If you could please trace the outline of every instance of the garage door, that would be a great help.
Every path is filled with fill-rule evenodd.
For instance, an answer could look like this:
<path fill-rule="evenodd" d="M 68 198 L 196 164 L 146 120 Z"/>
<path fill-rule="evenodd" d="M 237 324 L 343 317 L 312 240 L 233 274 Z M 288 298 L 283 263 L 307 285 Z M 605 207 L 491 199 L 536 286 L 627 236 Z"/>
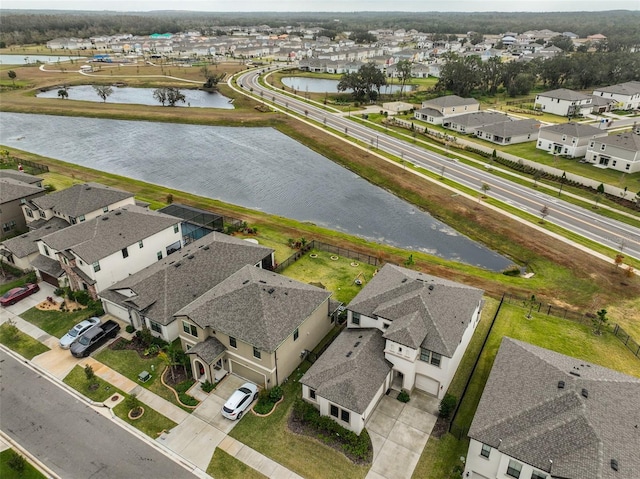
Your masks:
<path fill-rule="evenodd" d="M 265 379 L 264 375 L 245 366 L 234 361 L 229 361 L 231 366 L 231 372 L 252 382 L 262 387 L 266 386 L 265 385 Z"/>
<path fill-rule="evenodd" d="M 422 375 L 416 375 L 415 387 L 432 395 L 437 396 L 439 391 L 439 387 L 440 385 L 438 381 L 426 376 Z"/>
<path fill-rule="evenodd" d="M 43 281 L 54 286 L 55 288 L 59 287 L 59 283 L 57 278 L 51 275 L 44 272 L 40 271 L 40 274 Z"/>

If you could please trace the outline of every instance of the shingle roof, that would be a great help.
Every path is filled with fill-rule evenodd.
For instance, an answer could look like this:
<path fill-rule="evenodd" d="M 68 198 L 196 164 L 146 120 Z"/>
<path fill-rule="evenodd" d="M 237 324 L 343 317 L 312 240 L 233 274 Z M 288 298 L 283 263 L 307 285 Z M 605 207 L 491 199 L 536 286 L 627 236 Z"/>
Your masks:
<path fill-rule="evenodd" d="M 5 169 L 0 169 L 0 178 L 10 178 L 22 182 L 22 183 L 33 184 L 43 181 L 43 179 L 20 171 Z"/>
<path fill-rule="evenodd" d="M 46 190 L 37 186 L 22 182 L 12 178 L 6 177 L 4 178 L 0 178 L 0 204 L 3 204 L 42 193 Z"/>
<path fill-rule="evenodd" d="M 448 95 L 426 101 L 424 103 L 430 106 L 442 107 L 446 108 L 458 106 L 473 105 L 479 104 L 479 102 L 472 98 L 465 98 L 455 95 Z"/>
<path fill-rule="evenodd" d="M 409 347 L 417 345 L 448 357 L 452 357 L 484 292 L 472 287 L 390 264 L 386 264 L 357 295 L 348 306 L 349 310 L 371 317 L 378 317 L 393 321 L 388 331 L 396 340 Z M 416 321 L 419 317 L 423 324 Z"/>
<path fill-rule="evenodd" d="M 444 116 L 440 111 L 433 108 L 427 108 L 422 108 L 416 111 L 424 115 L 429 115 L 433 117 L 442 117 Z"/>
<path fill-rule="evenodd" d="M 476 127 L 485 126 L 490 124 L 499 123 L 507 121 L 514 121 L 505 114 L 496 112 L 481 111 L 483 112 L 474 112 L 458 115 L 451 118 L 451 124 L 461 125 L 467 127 Z"/>
<path fill-rule="evenodd" d="M 216 338 L 211 336 L 206 339 L 196 344 L 185 353 L 190 354 L 196 354 L 210 366 L 227 348 Z"/>
<path fill-rule="evenodd" d="M 571 90 L 562 88 L 538 94 L 538 96 L 543 97 L 556 98 L 561 100 L 570 101 L 578 101 L 585 100 L 590 98 L 590 96 Z"/>
<path fill-rule="evenodd" d="M 574 137 L 578 138 L 591 137 L 595 135 L 601 135 L 606 132 L 593 126 L 574 122 L 570 122 L 566 123 L 563 123 L 546 126 L 540 128 L 540 133 L 546 132 L 550 132 L 562 135 L 566 135 L 569 137 Z"/>
<path fill-rule="evenodd" d="M 502 137 L 510 137 L 527 134 L 538 133 L 541 124 L 539 121 L 531 119 L 521 119 L 523 120 L 510 121 L 506 121 L 482 126 L 478 128 L 478 130 Z"/>
<path fill-rule="evenodd" d="M 35 269 L 46 273 L 58 278 L 62 276 L 64 272 L 60 263 L 60 262 L 52 259 L 40 254 L 31 261 L 31 266 Z"/>
<path fill-rule="evenodd" d="M 469 436 L 514 458 L 558 477 L 570 479 L 607 479 L 635 477 L 640 466 L 640 379 L 526 343 L 504 337 L 469 431 Z M 612 458 L 618 462 L 620 470 L 616 473 L 610 466 Z M 559 381 L 564 381 L 563 388 L 559 388 Z"/>
<path fill-rule="evenodd" d="M 128 205 L 88 221 L 82 222 L 46 236 L 42 240 L 53 249 L 59 251 L 70 250 L 90 265 L 97 261 L 179 223 L 179 220 L 174 217 L 142 208 L 134 205 Z"/>
<path fill-rule="evenodd" d="M 316 362 L 311 367 L 300 380 L 301 383 L 315 390 L 316 394 L 330 401 L 359 414 L 363 413 L 370 404 L 379 389 L 392 368 L 392 364 L 384 358 L 384 352 L 385 342 L 380 331 L 376 329 L 347 329 L 342 332 Z"/>
<path fill-rule="evenodd" d="M 144 313 L 144 315 L 155 322 L 166 325 L 173 321 L 176 312 L 248 264 L 255 265 L 274 251 L 270 248 L 257 245 L 218 232 L 214 232 L 186 246 L 181 250 L 124 279 L 100 293 L 101 297 L 126 307 L 131 307 Z M 118 290 L 132 290 L 135 295 L 132 297 L 118 293 Z"/>
<path fill-rule="evenodd" d="M 596 88 L 594 91 L 601 92 L 616 94 L 634 96 L 632 95 L 640 94 L 640 81 L 631 81 L 619 84 L 605 87 Z"/>
<path fill-rule="evenodd" d="M 97 183 L 86 183 L 74 185 L 64 190 L 56 191 L 32 201 L 39 209 L 46 210 L 51 209 L 68 216 L 77 217 L 92 212 L 121 201 L 127 198 L 133 197 L 133 194 Z"/>
<path fill-rule="evenodd" d="M 45 236 L 69 226 L 70 225 L 60 218 L 53 218 L 49 223 L 42 227 L 28 232 L 22 235 L 6 240 L 2 243 L 5 248 L 13 253 L 17 258 L 22 258 L 38 251 L 37 239 L 38 240 Z"/>
<path fill-rule="evenodd" d="M 210 327 L 214 330 L 234 337 L 263 351 L 272 352 L 289 336 L 316 310 L 324 304 L 328 314 L 328 298 L 332 295 L 328 291 L 252 266 L 245 266 L 225 280 L 208 291 L 188 305 L 176 312 L 176 316 L 186 315 L 201 328 Z"/>
<path fill-rule="evenodd" d="M 615 135 L 610 135 L 606 137 L 598 138 L 597 140 L 600 144 L 604 144 L 614 146 L 619 148 L 636 152 L 640 151 L 640 135 L 628 132 Z"/>

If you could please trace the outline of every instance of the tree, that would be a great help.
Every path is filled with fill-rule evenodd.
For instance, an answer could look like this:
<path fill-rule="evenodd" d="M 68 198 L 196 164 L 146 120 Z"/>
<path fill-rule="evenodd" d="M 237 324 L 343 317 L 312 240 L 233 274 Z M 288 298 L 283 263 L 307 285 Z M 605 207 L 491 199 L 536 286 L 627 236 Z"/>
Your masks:
<path fill-rule="evenodd" d="M 171 375 L 172 381 L 176 382 L 175 381 L 175 367 L 177 366 L 184 365 L 186 357 L 186 355 L 182 349 L 178 346 L 173 343 L 171 343 L 158 353 L 158 355 L 169 368 Z"/>
<path fill-rule="evenodd" d="M 469 96 L 470 92 L 480 84 L 481 80 L 480 70 L 482 61 L 478 55 L 472 55 L 464 57 L 459 57 L 456 53 L 444 55 L 446 62 L 441 69 L 440 77 L 436 87 L 439 90 L 449 90 L 453 93 L 460 96 L 465 97 Z"/>
<path fill-rule="evenodd" d="M 559 48 L 566 52 L 571 52 L 574 50 L 574 46 L 573 41 L 568 37 L 563 35 L 559 35 L 550 39 L 549 43 L 554 46 Z"/>
<path fill-rule="evenodd" d="M 548 205 L 543 205 L 543 206 L 540 211 L 540 214 L 542 219 L 541 223 L 544 223 L 545 219 L 549 214 L 550 213 L 550 209 L 546 206 Z"/>
<path fill-rule="evenodd" d="M 592 321 L 595 327 L 594 334 L 600 335 L 602 329 L 608 321 L 607 314 L 607 310 L 603 308 L 596 313 L 596 317 Z"/>
<path fill-rule="evenodd" d="M 185 103 L 186 99 L 185 95 L 181 93 L 179 89 L 171 87 L 169 87 L 167 93 L 167 101 L 170 107 L 174 107 L 177 102 Z"/>
<path fill-rule="evenodd" d="M 60 97 L 62 99 L 67 99 L 69 96 L 68 92 L 66 88 L 64 88 L 59 90 L 58 89 L 57 96 Z"/>
<path fill-rule="evenodd" d="M 225 73 L 221 73 L 217 74 L 208 74 L 206 77 L 206 81 L 203 86 L 205 88 L 210 89 L 217 90 L 217 85 L 224 79 L 225 75 Z"/>
<path fill-rule="evenodd" d="M 158 101 L 159 101 L 164 107 L 167 100 L 167 88 L 158 88 L 153 91 L 153 97 Z"/>
<path fill-rule="evenodd" d="M 484 182 L 483 182 L 481 186 L 481 189 L 483 193 L 482 197 L 486 197 L 487 192 L 490 191 L 491 188 L 489 184 Z"/>
<path fill-rule="evenodd" d="M 402 95 L 404 88 L 410 79 L 412 75 L 411 74 L 411 63 L 407 60 L 400 60 L 397 65 L 397 71 L 400 82 L 400 94 Z"/>
<path fill-rule="evenodd" d="M 15 85 L 15 80 L 17 76 L 16 72 L 12 70 L 9 70 L 7 73 L 9 78 L 12 80 L 12 84 Z"/>
<path fill-rule="evenodd" d="M 373 63 L 369 63 L 361 66 L 357 72 L 353 73 L 348 72 L 342 75 L 341 79 L 338 85 L 338 91 L 344 91 L 352 89 L 354 97 L 357 101 L 362 101 L 368 98 L 371 101 L 375 101 L 379 95 L 381 87 L 387 84 L 385 74 Z"/>
<path fill-rule="evenodd" d="M 623 262 L 624 258 L 625 257 L 621 254 L 617 254 L 614 260 L 614 262 L 617 269 Z"/>
<path fill-rule="evenodd" d="M 103 102 L 106 102 L 106 100 L 113 92 L 113 90 L 111 86 L 107 85 L 93 85 L 94 90 L 95 90 L 99 97 L 103 99 Z"/>
<path fill-rule="evenodd" d="M 537 187 L 537 182 L 539 181 L 543 174 L 541 170 L 538 170 L 536 169 L 533 175 L 534 183 L 534 187 Z"/>

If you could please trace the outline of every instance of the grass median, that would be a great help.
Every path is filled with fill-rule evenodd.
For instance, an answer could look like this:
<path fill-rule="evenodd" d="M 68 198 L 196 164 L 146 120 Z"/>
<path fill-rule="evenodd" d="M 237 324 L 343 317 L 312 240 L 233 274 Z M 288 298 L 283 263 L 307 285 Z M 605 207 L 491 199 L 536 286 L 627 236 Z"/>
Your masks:
<path fill-rule="evenodd" d="M 14 325 L 7 323 L 0 325 L 0 343 L 17 353 L 26 359 L 31 360 L 32 358 L 49 350 L 49 348 L 30 336 L 22 332 Z"/>

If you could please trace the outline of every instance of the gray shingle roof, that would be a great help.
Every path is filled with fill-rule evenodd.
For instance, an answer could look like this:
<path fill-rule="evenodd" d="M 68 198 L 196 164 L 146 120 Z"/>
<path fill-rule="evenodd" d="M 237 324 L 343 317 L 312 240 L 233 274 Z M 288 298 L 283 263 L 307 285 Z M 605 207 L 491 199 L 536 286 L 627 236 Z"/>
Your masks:
<path fill-rule="evenodd" d="M 196 354 L 210 366 L 220 355 L 226 351 L 226 347 L 215 337 L 208 337 L 207 339 L 196 344 L 185 353 L 190 354 Z"/>
<path fill-rule="evenodd" d="M 606 87 L 596 88 L 594 91 L 610 93 L 614 94 L 627 95 L 632 96 L 640 93 L 640 81 L 632 81 L 623 83 Z"/>
<path fill-rule="evenodd" d="M 125 199 L 133 197 L 133 194 L 97 183 L 86 183 L 74 185 L 64 190 L 56 191 L 32 201 L 39 209 L 46 210 L 51 209 L 68 216 L 77 217 L 92 212 L 121 201 Z"/>
<path fill-rule="evenodd" d="M 37 186 L 22 182 L 13 178 L 6 177 L 4 178 L 0 178 L 0 204 L 2 204 L 39 194 L 44 193 L 44 189 Z"/>
<path fill-rule="evenodd" d="M 514 458 L 558 477 L 570 479 L 618 479 L 636 476 L 640 466 L 640 379 L 523 342 L 504 337 L 469 431 L 469 436 Z M 620 469 L 617 473 L 610 467 L 611 459 L 617 460 Z M 562 389 L 558 387 L 559 381 L 565 382 Z M 583 389 L 588 397 L 584 398 Z"/>
<path fill-rule="evenodd" d="M 379 317 L 399 323 L 389 328 L 388 332 L 405 346 L 418 345 L 447 357 L 452 357 L 471 319 L 472 314 L 482 297 L 483 291 L 472 287 L 387 263 L 348 305 L 348 309 L 370 317 Z M 415 312 L 424 324 L 416 323 Z"/>
<path fill-rule="evenodd" d="M 458 115 L 451 118 L 451 124 L 461 125 L 467 127 L 476 127 L 508 121 L 513 121 L 506 114 L 495 112 L 482 111 L 480 112 L 474 112 Z"/>
<path fill-rule="evenodd" d="M 440 111 L 433 108 L 425 107 L 427 108 L 422 108 L 416 111 L 423 115 L 427 115 L 431 116 L 435 118 L 443 117 L 444 116 Z"/>
<path fill-rule="evenodd" d="M 537 94 L 541 97 L 556 98 L 561 100 L 570 101 L 577 101 L 586 100 L 591 97 L 582 93 L 567 89 L 563 88 Z"/>
<path fill-rule="evenodd" d="M 366 410 L 392 368 L 392 364 L 384 358 L 384 352 L 385 342 L 380 331 L 376 329 L 347 329 L 342 332 L 316 362 L 311 367 L 300 380 L 301 383 L 315 390 L 318 395 L 336 404 L 360 414 Z"/>
<path fill-rule="evenodd" d="M 160 324 L 167 325 L 173 321 L 176 312 L 248 264 L 255 265 L 274 251 L 270 248 L 257 245 L 218 232 L 214 232 L 186 246 L 181 250 L 126 278 L 100 293 L 101 297 L 126 307 L 131 307 L 144 313 L 146 317 Z M 123 289 L 131 289 L 136 296 L 130 297 L 117 292 Z"/>
<path fill-rule="evenodd" d="M 22 183 L 33 184 L 43 181 L 43 179 L 20 171 L 5 169 L 0 169 L 0 178 L 10 178 L 22 182 Z"/>
<path fill-rule="evenodd" d="M 482 126 L 477 130 L 502 137 L 511 137 L 520 135 L 538 133 L 541 123 L 538 121 L 531 119 L 521 119 L 523 120 L 510 121 L 510 120 Z"/>
<path fill-rule="evenodd" d="M 446 108 L 458 106 L 473 105 L 479 104 L 479 102 L 472 98 L 465 98 L 455 95 L 448 95 L 426 101 L 425 103 L 429 106 L 442 107 Z"/>
<path fill-rule="evenodd" d="M 71 250 L 88 264 L 95 262 L 179 223 L 179 220 L 174 217 L 142 208 L 134 205 L 129 205 L 104 214 L 92 220 L 82 222 L 46 236 L 42 240 L 53 249 L 59 251 Z"/>
<path fill-rule="evenodd" d="M 598 138 L 597 143 L 609 145 L 619 148 L 636 152 L 640 151 L 640 135 L 628 132 L 615 135 L 611 135 L 606 137 Z"/>
<path fill-rule="evenodd" d="M 61 277 L 64 272 L 60 263 L 60 262 L 52 259 L 40 254 L 30 262 L 33 268 L 51 275 L 57 278 Z"/>
<path fill-rule="evenodd" d="M 201 328 L 210 327 L 214 330 L 234 337 L 263 351 L 272 352 L 289 336 L 316 310 L 323 304 L 328 314 L 328 298 L 332 295 L 328 291 L 252 266 L 246 266 L 177 312 L 176 316 L 186 315 Z"/>
<path fill-rule="evenodd" d="M 38 240 L 45 236 L 69 226 L 70 225 L 60 218 L 52 218 L 45 226 L 28 232 L 22 235 L 6 240 L 2 243 L 5 248 L 13 253 L 17 258 L 22 258 L 38 251 L 37 240 Z"/>
<path fill-rule="evenodd" d="M 564 123 L 546 126 L 540 128 L 540 132 L 551 132 L 562 135 L 566 135 L 569 137 L 574 137 L 578 138 L 591 137 L 595 135 L 601 135 L 603 131 L 593 126 L 574 122 L 567 122 L 569 123 Z"/>

